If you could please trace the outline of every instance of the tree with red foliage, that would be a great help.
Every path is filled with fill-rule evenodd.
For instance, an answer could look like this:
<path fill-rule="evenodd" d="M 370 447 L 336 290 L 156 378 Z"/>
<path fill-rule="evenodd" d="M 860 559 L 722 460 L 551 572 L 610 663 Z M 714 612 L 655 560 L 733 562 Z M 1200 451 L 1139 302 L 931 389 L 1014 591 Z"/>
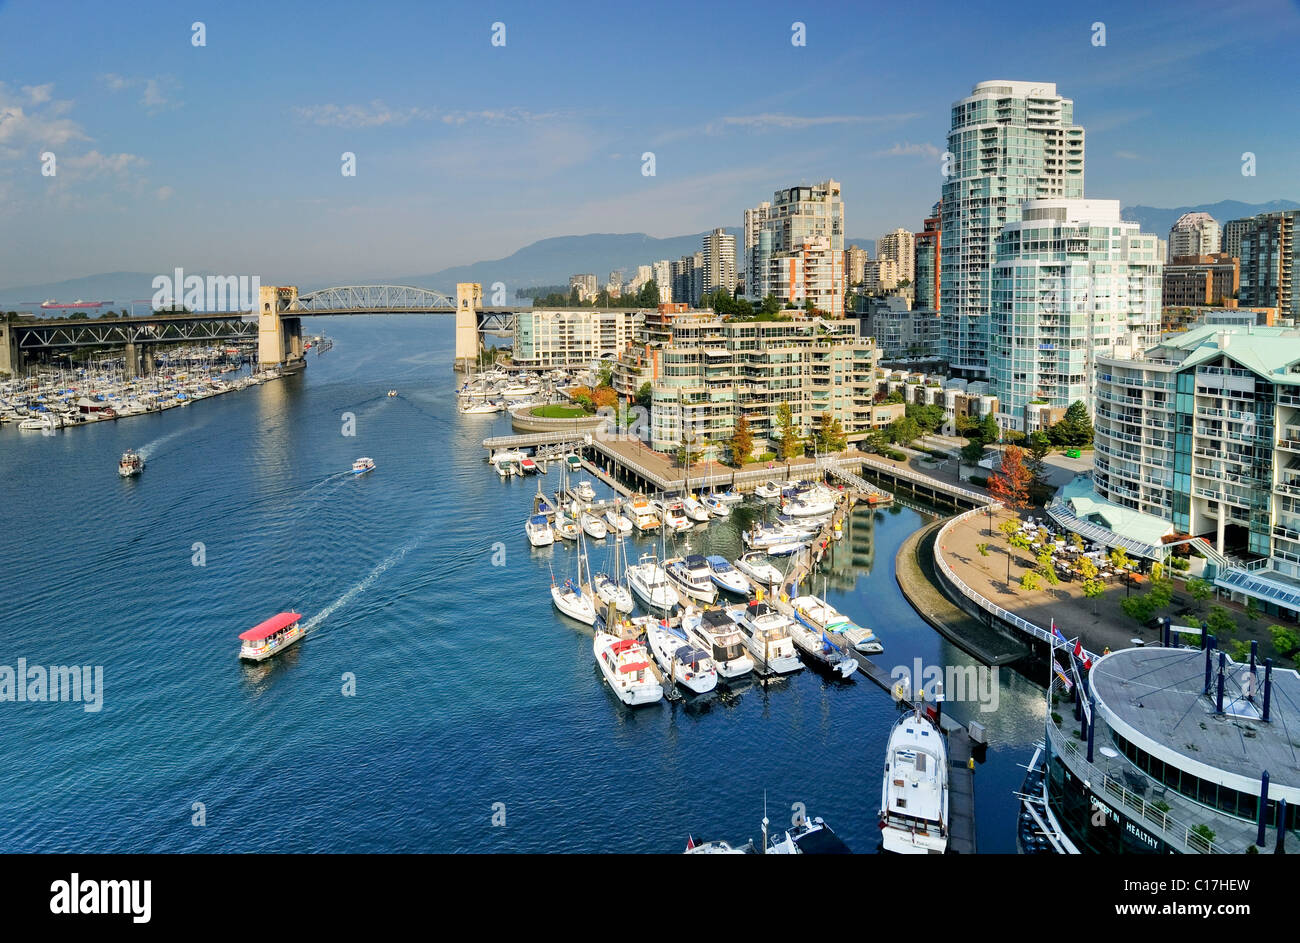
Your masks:
<path fill-rule="evenodd" d="M 1032 476 L 1025 464 L 1023 450 L 1013 445 L 1006 447 L 1003 453 L 1000 469 L 989 477 L 988 492 L 1010 510 L 1022 510 L 1029 507 L 1030 487 Z"/>

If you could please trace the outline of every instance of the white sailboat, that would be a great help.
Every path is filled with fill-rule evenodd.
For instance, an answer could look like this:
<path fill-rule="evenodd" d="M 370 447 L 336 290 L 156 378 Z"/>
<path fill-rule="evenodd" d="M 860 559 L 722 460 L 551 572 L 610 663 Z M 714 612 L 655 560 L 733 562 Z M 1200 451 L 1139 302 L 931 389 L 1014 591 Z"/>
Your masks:
<path fill-rule="evenodd" d="M 782 571 L 766 561 L 766 555 L 761 551 L 752 551 L 742 555 L 734 562 L 737 569 L 755 583 L 761 586 L 772 587 L 779 585 L 785 579 Z"/>
<path fill-rule="evenodd" d="M 641 556 L 637 564 L 628 567 L 625 575 L 629 586 L 634 594 L 649 610 L 657 612 L 669 612 L 681 602 L 678 594 L 670 583 L 664 571 L 653 553 L 648 553 Z"/>
<path fill-rule="evenodd" d="M 585 587 L 583 578 L 586 567 L 586 554 L 584 542 L 579 534 L 578 573 L 576 582 L 566 579 L 563 585 L 552 584 L 551 593 L 555 607 L 564 614 L 588 625 L 594 625 L 598 616 L 594 597 Z"/>
<path fill-rule="evenodd" d="M 946 745 L 941 732 L 919 708 L 901 716 L 890 734 L 883 778 L 881 809 L 879 814 L 883 847 L 886 851 L 909 854 L 944 853 L 948 838 L 948 769 Z"/>
<path fill-rule="evenodd" d="M 595 574 L 592 579 L 592 589 L 606 606 L 613 605 L 619 613 L 628 614 L 634 609 L 635 603 L 630 591 L 618 581 L 617 575 L 620 571 L 622 539 L 616 536 L 613 559 L 611 569 L 615 576 L 614 578 L 603 572 Z"/>

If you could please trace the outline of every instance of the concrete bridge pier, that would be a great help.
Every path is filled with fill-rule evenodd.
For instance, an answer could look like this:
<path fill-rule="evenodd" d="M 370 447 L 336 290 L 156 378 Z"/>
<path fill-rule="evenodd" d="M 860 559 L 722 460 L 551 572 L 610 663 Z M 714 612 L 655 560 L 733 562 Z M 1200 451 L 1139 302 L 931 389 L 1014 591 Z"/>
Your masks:
<path fill-rule="evenodd" d="M 11 326 L 6 323 L 0 323 L 0 376 L 17 377 L 22 368 L 22 356 L 17 341 L 17 336 Z"/>
<path fill-rule="evenodd" d="M 261 285 L 259 289 L 258 310 L 258 362 L 260 370 L 304 364 L 304 354 L 300 316 L 295 315 L 286 317 L 284 313 L 297 302 L 298 290 L 296 286 L 279 287 Z"/>
<path fill-rule="evenodd" d="M 468 372 L 474 368 L 479 353 L 478 310 L 482 304 L 482 288 L 480 283 L 458 283 L 455 336 L 454 370 Z"/>

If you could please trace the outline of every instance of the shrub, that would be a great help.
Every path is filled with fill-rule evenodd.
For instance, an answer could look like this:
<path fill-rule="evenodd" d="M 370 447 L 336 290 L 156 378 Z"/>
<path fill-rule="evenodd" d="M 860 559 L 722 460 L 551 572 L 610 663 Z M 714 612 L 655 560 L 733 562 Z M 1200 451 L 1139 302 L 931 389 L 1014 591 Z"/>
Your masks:
<path fill-rule="evenodd" d="M 1300 634 L 1295 629 L 1278 625 L 1272 625 L 1267 628 L 1274 647 L 1281 655 L 1290 656 L 1300 647 Z"/>
<path fill-rule="evenodd" d="M 758 456 L 758 461 L 763 462 L 774 461 L 776 458 L 776 453 L 768 451 L 763 453 Z"/>
<path fill-rule="evenodd" d="M 1190 562 L 1187 558 L 1175 556 L 1171 558 L 1169 562 L 1173 569 L 1182 571 L 1186 571 L 1190 569 Z"/>
<path fill-rule="evenodd" d="M 988 487 L 988 478 L 984 476 L 971 476 L 969 479 L 970 482 L 980 487 Z"/>

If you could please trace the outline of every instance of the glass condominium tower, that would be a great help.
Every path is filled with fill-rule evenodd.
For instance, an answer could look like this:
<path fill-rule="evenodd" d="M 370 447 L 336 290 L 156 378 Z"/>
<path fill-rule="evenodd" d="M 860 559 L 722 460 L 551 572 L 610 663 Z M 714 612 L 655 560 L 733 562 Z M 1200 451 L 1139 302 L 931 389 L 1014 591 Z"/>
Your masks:
<path fill-rule="evenodd" d="M 1006 223 L 1020 220 L 1022 202 L 1035 199 L 1081 199 L 1084 192 L 1084 130 L 1073 123 L 1073 102 L 1058 95 L 1054 83 L 995 80 L 976 84 L 971 95 L 953 104 L 942 206 L 943 247 L 940 284 L 941 347 L 954 375 L 975 379 L 988 378 L 991 289 L 991 272 L 998 234 Z"/>

